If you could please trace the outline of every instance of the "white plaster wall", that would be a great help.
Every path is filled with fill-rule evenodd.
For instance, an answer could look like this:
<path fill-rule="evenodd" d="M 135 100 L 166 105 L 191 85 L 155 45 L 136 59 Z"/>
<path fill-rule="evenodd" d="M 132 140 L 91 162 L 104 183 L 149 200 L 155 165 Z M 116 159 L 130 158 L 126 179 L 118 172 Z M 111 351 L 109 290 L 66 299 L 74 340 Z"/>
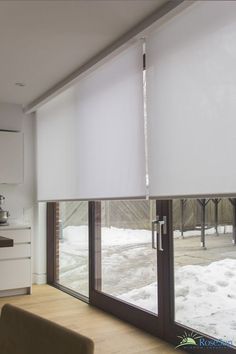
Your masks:
<path fill-rule="evenodd" d="M 23 116 L 22 127 L 22 131 L 24 135 L 24 183 L 20 184 L 0 184 L 0 194 L 4 195 L 6 199 L 5 205 L 4 209 L 9 210 L 10 214 L 10 222 L 28 222 L 32 220 L 33 211 L 36 201 L 36 187 L 35 183 L 36 179 L 35 174 L 35 120 L 33 116 L 29 115 L 27 116 Z M 7 150 L 3 153 L 7 154 Z"/>
<path fill-rule="evenodd" d="M 46 231 L 45 204 L 38 205 L 36 198 L 36 153 L 35 148 L 36 144 L 35 140 L 36 134 L 36 123 L 34 115 L 22 115 L 19 119 L 19 113 L 22 109 L 13 105 L 12 110 L 8 103 L 7 109 L 11 114 L 11 127 L 20 127 L 20 129 L 24 134 L 24 183 L 12 185 L 4 184 L 0 184 L 0 194 L 5 196 L 6 200 L 4 209 L 9 210 L 10 214 L 9 222 L 14 223 L 29 224 L 32 228 L 32 246 L 33 262 L 32 266 L 33 272 L 33 283 L 42 283 L 46 282 Z M 9 117 L 6 115 L 1 115 L 1 112 L 6 111 L 5 104 L 0 103 L 0 129 L 7 126 L 7 124 L 3 125 L 3 120 Z"/>

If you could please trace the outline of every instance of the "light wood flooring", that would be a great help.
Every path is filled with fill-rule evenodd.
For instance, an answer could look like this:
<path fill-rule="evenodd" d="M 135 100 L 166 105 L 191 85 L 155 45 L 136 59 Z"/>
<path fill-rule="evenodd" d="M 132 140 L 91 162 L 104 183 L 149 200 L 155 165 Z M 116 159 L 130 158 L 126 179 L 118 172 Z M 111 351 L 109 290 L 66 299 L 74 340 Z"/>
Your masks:
<path fill-rule="evenodd" d="M 32 295 L 27 295 L 4 298 L 0 298 L 0 308 L 6 303 L 10 303 L 20 307 L 72 329 L 93 339 L 95 343 L 95 354 L 161 354 L 176 354 L 177 350 L 170 345 L 122 321 L 80 301 L 52 287 L 44 285 L 34 286 Z"/>

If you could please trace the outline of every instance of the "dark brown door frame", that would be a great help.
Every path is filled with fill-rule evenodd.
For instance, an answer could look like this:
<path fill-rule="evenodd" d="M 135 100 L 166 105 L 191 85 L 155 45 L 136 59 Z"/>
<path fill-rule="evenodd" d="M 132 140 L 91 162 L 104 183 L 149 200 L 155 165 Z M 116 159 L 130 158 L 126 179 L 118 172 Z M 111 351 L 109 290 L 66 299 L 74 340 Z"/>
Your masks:
<path fill-rule="evenodd" d="M 55 281 L 56 277 L 56 248 L 57 250 L 56 242 L 56 203 L 52 202 L 48 202 L 47 205 L 47 215 L 46 213 L 47 221 L 47 240 L 46 244 L 47 250 L 47 284 L 53 285 Z"/>

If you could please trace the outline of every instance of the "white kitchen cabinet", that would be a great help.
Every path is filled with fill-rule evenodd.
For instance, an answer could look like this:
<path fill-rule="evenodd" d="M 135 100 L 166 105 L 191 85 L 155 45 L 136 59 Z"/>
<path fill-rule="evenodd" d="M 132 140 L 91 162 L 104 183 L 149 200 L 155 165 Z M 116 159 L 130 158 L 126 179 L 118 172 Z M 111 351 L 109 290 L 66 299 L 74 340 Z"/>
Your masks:
<path fill-rule="evenodd" d="M 19 132 L 12 132 L 0 131 L 0 145 L 1 157 L 0 162 L 1 160 L 0 175 L 0 183 L 13 184 L 18 184 L 23 183 L 24 178 L 23 174 L 24 168 L 24 148 L 23 133 Z"/>
<path fill-rule="evenodd" d="M 14 259 L 12 260 L 4 260 L 4 261 L 0 263 L 0 291 L 2 290 L 6 290 L 23 289 L 23 295 L 25 292 L 25 288 L 31 288 L 29 287 L 30 271 L 30 259 Z M 12 296 L 14 293 L 13 291 Z M 1 297 L 1 292 L 0 295 Z"/>
<path fill-rule="evenodd" d="M 23 121 L 24 113 L 23 115 L 22 105 L 18 104 L 6 103 L 1 102 L 0 105 L 0 130 L 9 131 L 21 131 L 22 129 Z"/>
<path fill-rule="evenodd" d="M 0 296 L 14 295 L 31 293 L 32 286 L 31 265 L 31 229 L 28 227 L 18 226 L 0 226 L 0 236 L 12 239 L 15 241 L 13 247 L 8 247 L 0 248 Z"/>

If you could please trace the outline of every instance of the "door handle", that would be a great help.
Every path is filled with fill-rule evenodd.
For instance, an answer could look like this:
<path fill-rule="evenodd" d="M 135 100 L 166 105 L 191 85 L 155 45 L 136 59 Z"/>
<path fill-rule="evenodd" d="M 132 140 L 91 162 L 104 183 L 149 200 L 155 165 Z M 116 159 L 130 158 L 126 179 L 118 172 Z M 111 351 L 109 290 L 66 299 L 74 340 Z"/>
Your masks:
<path fill-rule="evenodd" d="M 158 222 L 159 224 L 158 240 L 158 250 L 163 252 L 164 251 L 162 243 L 163 227 L 165 223 L 165 222 L 166 221 L 162 220 Z"/>
<path fill-rule="evenodd" d="M 163 244 L 163 234 L 164 236 L 167 232 L 167 217 L 165 216 L 163 216 L 163 220 L 159 220 L 157 216 L 157 219 L 152 221 L 152 248 L 162 252 L 164 251 Z M 158 233 L 155 229 L 155 225 L 157 225 L 158 223 L 159 228 Z M 155 240 L 155 230 L 156 232 L 156 243 Z"/>
<path fill-rule="evenodd" d="M 154 249 L 158 248 L 155 246 L 155 226 L 158 222 L 158 220 L 153 220 L 152 223 L 152 248 Z"/>

